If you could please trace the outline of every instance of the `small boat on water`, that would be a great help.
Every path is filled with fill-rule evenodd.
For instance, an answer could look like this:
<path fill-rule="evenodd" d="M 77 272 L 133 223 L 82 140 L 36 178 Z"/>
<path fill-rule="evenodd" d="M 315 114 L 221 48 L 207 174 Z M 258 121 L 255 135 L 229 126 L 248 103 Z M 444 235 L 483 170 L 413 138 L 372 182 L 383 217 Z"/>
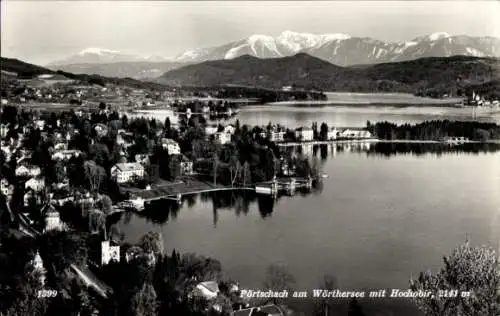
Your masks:
<path fill-rule="evenodd" d="M 321 178 L 325 179 L 323 178 L 328 178 L 329 177 L 328 174 L 323 174 L 322 173 Z"/>

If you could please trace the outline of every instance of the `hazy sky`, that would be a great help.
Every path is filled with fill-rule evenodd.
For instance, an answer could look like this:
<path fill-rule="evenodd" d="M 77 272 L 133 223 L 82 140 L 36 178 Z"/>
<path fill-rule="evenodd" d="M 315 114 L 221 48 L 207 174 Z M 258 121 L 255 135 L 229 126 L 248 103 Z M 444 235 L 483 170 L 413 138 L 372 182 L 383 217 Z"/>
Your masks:
<path fill-rule="evenodd" d="M 307 1 L 254 2 L 238 1 L 203 2 L 129 1 L 50 1 L 2 0 L 1 5 L 1 54 L 5 57 L 15 57 L 26 61 L 42 64 L 67 57 L 89 47 L 105 48 L 144 55 L 156 55 L 171 57 L 191 48 L 214 46 L 241 39 L 253 34 L 277 35 L 285 30 L 316 33 L 342 33 L 391 41 L 410 40 L 418 36 L 443 31 L 453 35 L 464 34 L 476 36 L 500 36 L 500 2 L 494 1 L 351 1 L 347 2 Z"/>

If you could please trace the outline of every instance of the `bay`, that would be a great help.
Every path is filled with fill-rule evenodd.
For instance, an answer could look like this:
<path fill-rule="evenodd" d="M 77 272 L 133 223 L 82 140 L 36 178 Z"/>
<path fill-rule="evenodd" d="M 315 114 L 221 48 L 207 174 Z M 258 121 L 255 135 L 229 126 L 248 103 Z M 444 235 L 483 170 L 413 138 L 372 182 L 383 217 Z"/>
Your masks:
<path fill-rule="evenodd" d="M 240 281 L 243 287 L 260 288 L 264 281 L 266 268 L 271 264 L 285 264 L 297 280 L 296 289 L 310 290 L 319 287 L 325 274 L 334 275 L 341 289 L 408 289 L 410 278 L 427 269 L 437 270 L 442 264 L 442 257 L 469 238 L 474 245 L 486 245 L 500 251 L 500 151 L 494 149 L 484 153 L 481 148 L 444 149 L 434 150 L 431 145 L 397 145 L 367 144 L 353 145 L 346 144 L 328 146 L 321 151 L 323 171 L 328 174 L 320 192 L 292 197 L 281 197 L 274 203 L 266 199 L 233 197 L 225 195 L 195 196 L 184 202 L 179 209 L 172 211 L 160 204 L 154 207 L 155 216 L 132 215 L 120 221 L 119 226 L 128 241 L 135 242 L 145 233 L 152 230 L 163 233 L 166 251 L 193 252 L 218 259 L 228 275 Z M 239 119 L 241 124 L 266 125 L 269 121 L 291 127 L 309 126 L 314 122 L 327 122 L 329 126 L 350 127 L 366 126 L 366 122 L 388 121 L 400 124 L 421 122 L 427 120 L 476 120 L 500 124 L 500 115 L 496 113 L 477 113 L 473 116 L 471 109 L 424 106 L 364 106 L 295 104 L 291 105 L 265 105 L 244 107 L 235 119 Z M 367 306 L 398 314 L 400 310 L 394 304 L 406 307 L 405 315 L 418 315 L 409 301 L 404 300 L 370 302 Z M 313 155 L 311 148 L 304 148 L 303 152 Z M 165 119 L 154 114 L 159 120 Z"/>
<path fill-rule="evenodd" d="M 265 270 L 271 264 L 285 264 L 297 280 L 296 289 L 310 290 L 319 286 L 325 273 L 337 277 L 339 289 L 408 289 L 410 278 L 427 269 L 437 270 L 442 265 L 442 257 L 468 238 L 474 245 L 486 245 L 500 251 L 500 151 L 473 153 L 469 150 L 449 152 L 415 154 L 427 145 L 412 153 L 404 150 L 373 150 L 370 144 L 358 145 L 329 146 L 323 154 L 323 170 L 330 176 L 324 180 L 321 192 L 282 198 L 275 202 L 251 198 L 245 207 L 238 198 L 216 195 L 211 198 L 197 196 L 185 202 L 181 208 L 160 220 L 134 215 L 118 224 L 129 242 L 135 242 L 144 233 L 151 230 L 163 233 L 166 251 L 192 252 L 216 258 L 221 261 L 224 271 L 241 282 L 242 287 L 260 288 L 265 280 Z M 166 207 L 160 205 L 153 208 L 159 218 L 165 217 Z M 402 300 L 401 305 L 411 305 L 408 300 Z"/>

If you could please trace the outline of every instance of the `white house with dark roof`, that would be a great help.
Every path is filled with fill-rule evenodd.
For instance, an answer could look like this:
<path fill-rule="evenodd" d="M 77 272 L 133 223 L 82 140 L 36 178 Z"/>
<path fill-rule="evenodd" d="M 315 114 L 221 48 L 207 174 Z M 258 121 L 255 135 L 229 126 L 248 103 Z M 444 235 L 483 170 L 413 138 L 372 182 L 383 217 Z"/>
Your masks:
<path fill-rule="evenodd" d="M 160 141 L 162 141 L 162 147 L 167 151 L 169 155 L 179 155 L 181 151 L 180 152 L 180 147 L 178 143 L 172 139 L 164 138 Z"/>
<path fill-rule="evenodd" d="M 181 154 L 182 155 L 177 155 L 173 157 L 170 162 L 172 167 L 177 167 L 178 164 L 179 170 L 179 176 L 185 176 L 192 175 L 193 173 L 193 165 L 194 167 L 193 161 L 186 157 L 185 155 Z"/>
<path fill-rule="evenodd" d="M 131 181 L 135 179 L 141 179 L 144 177 L 145 169 L 141 164 L 133 162 L 135 163 L 119 163 L 115 165 L 111 168 L 111 177 L 117 181 L 117 183 L 126 183 Z"/>
<path fill-rule="evenodd" d="M 38 166 L 26 165 L 21 165 L 16 168 L 15 173 L 16 176 L 28 176 L 35 177 L 40 175 L 41 174 L 41 170 Z"/>
<path fill-rule="evenodd" d="M 210 300 L 216 298 L 219 294 L 220 292 L 217 281 L 205 281 L 207 282 L 202 282 L 198 283 L 191 293 L 192 296 L 198 297 L 202 297 L 208 300 Z"/>
<path fill-rule="evenodd" d="M 60 230 L 58 231 L 64 230 L 64 225 L 61 220 L 59 212 L 51 205 L 47 205 L 42 209 L 42 213 L 45 214 L 45 227 L 44 232 L 50 231 L 53 230 Z"/>
<path fill-rule="evenodd" d="M 57 151 L 51 156 L 52 160 L 68 160 L 72 158 L 73 157 L 78 157 L 83 153 L 79 150 L 69 149 L 71 150 L 59 150 Z"/>
<path fill-rule="evenodd" d="M 285 131 L 279 130 L 272 130 L 268 132 L 267 136 L 270 142 L 282 142 L 284 141 Z"/>
<path fill-rule="evenodd" d="M 25 184 L 25 188 L 27 189 L 31 189 L 36 192 L 42 191 L 45 187 L 45 182 L 44 178 L 36 177 L 29 179 Z"/>
<path fill-rule="evenodd" d="M 338 133 L 338 137 L 350 139 L 362 139 L 371 138 L 372 136 L 370 132 L 365 129 L 359 129 L 350 128 L 342 130 Z"/>
<path fill-rule="evenodd" d="M 120 262 L 120 246 L 114 246 L 110 245 L 110 241 L 102 241 L 101 246 L 101 265 L 105 265 L 109 264 L 110 261 L 113 261 Z"/>

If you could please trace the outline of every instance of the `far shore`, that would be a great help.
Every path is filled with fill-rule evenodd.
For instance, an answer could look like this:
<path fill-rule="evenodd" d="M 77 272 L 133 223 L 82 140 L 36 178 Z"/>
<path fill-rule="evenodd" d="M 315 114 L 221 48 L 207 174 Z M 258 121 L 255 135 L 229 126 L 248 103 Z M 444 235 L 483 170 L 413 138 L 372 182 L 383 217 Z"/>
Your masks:
<path fill-rule="evenodd" d="M 388 106 L 386 105 L 403 107 L 410 106 L 453 106 L 462 101 L 462 98 L 448 98 L 438 99 L 426 97 L 420 97 L 405 93 L 361 93 L 339 92 L 324 92 L 328 99 L 326 100 L 307 100 L 285 101 L 274 102 L 266 103 L 266 105 L 314 105 L 337 106 Z"/>

